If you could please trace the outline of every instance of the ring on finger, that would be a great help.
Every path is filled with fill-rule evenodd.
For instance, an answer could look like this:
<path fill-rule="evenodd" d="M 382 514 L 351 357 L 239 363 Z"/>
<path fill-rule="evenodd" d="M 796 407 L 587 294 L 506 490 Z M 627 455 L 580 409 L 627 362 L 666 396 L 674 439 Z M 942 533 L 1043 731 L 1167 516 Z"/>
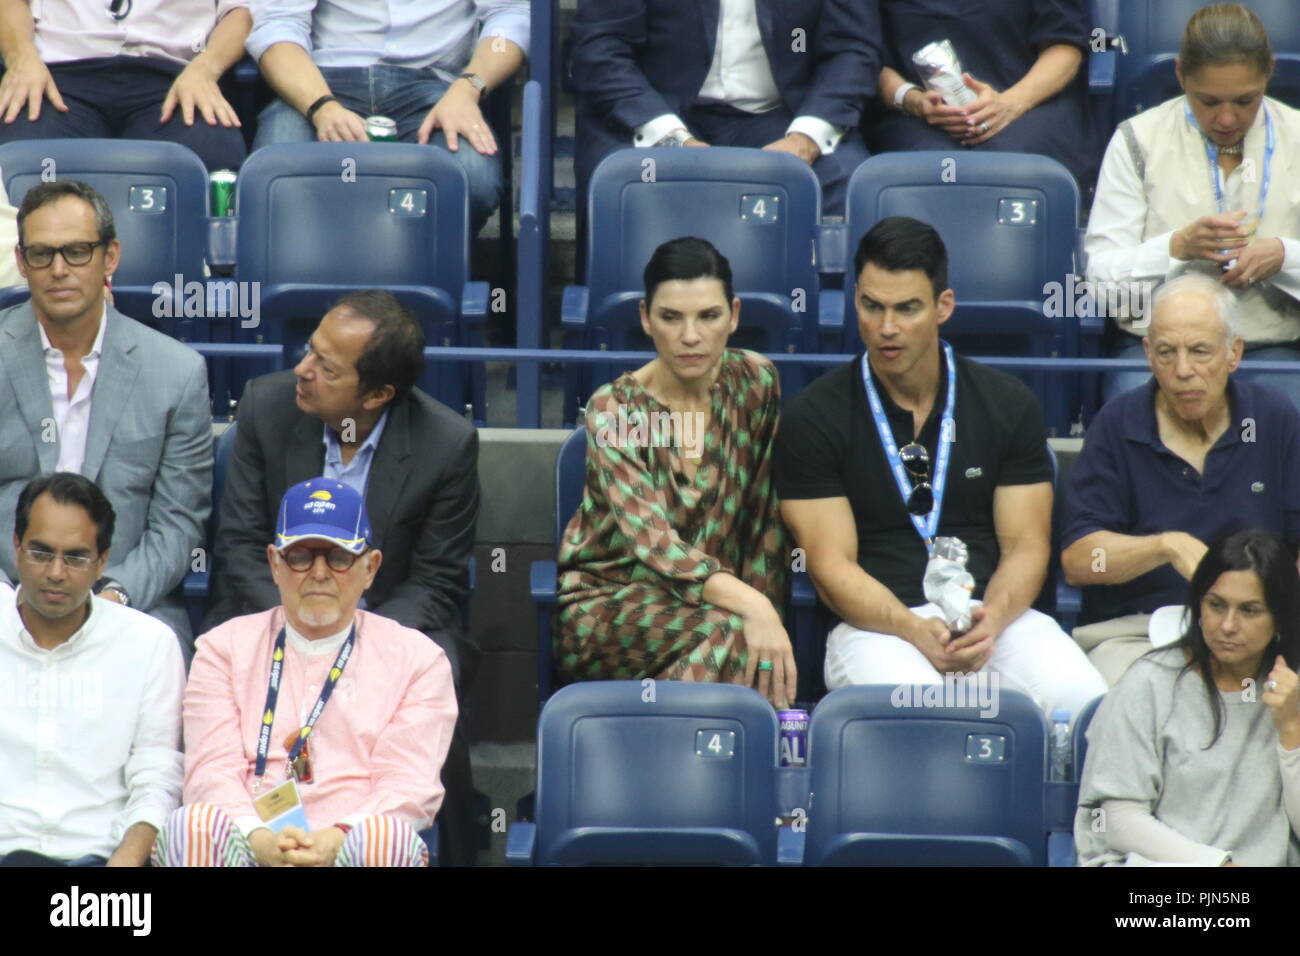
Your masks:
<path fill-rule="evenodd" d="M 1268 680 L 1266 686 L 1269 691 L 1276 691 L 1277 687 L 1277 680 Z"/>
<path fill-rule="evenodd" d="M 773 661 L 771 660 L 760 659 L 758 663 L 758 671 L 772 671 L 774 666 Z"/>
<path fill-rule="evenodd" d="M 986 133 L 990 130 L 989 124 L 986 122 L 982 122 L 980 125 L 982 131 Z"/>

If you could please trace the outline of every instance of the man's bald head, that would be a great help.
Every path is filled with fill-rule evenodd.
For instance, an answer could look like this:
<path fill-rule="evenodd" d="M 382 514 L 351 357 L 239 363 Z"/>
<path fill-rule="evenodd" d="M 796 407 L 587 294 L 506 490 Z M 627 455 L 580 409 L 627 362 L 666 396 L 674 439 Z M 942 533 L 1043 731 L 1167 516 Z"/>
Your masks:
<path fill-rule="evenodd" d="M 1171 333 L 1188 322 L 1199 324 L 1209 321 L 1217 324 L 1220 330 L 1224 347 L 1229 350 L 1238 335 L 1238 305 L 1234 294 L 1211 277 L 1197 273 L 1184 275 L 1164 283 L 1158 288 L 1153 298 L 1151 322 L 1146 337 L 1153 342 L 1163 333 Z"/>

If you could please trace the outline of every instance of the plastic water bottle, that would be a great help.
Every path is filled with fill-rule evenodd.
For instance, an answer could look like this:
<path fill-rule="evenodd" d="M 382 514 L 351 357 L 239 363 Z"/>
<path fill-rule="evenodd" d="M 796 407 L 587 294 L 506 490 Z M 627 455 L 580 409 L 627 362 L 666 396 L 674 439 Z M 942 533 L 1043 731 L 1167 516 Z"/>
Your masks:
<path fill-rule="evenodd" d="M 1070 714 L 1069 710 L 1059 709 L 1051 712 L 1050 763 L 1050 780 L 1069 780 L 1071 755 Z"/>

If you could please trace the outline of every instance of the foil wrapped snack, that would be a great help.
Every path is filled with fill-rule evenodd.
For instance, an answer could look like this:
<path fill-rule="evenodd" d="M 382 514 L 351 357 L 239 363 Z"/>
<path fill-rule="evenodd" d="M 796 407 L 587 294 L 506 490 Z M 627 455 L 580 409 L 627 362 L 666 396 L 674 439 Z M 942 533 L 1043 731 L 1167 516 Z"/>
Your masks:
<path fill-rule="evenodd" d="M 923 588 L 926 599 L 940 608 L 950 632 L 955 638 L 971 628 L 971 604 L 974 585 L 973 577 L 966 568 L 968 557 L 967 546 L 957 537 L 936 537 L 927 566 L 923 582 Z"/>
<path fill-rule="evenodd" d="M 962 66 L 949 39 L 928 44 L 913 55 L 912 60 L 927 89 L 941 94 L 945 102 L 951 106 L 963 106 L 977 99 L 977 95 L 964 83 Z"/>

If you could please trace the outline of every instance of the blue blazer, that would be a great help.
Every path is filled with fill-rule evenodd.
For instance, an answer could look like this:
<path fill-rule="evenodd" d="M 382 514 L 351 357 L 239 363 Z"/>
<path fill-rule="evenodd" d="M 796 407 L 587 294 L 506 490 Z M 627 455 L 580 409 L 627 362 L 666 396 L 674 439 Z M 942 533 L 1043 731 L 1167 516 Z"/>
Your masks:
<path fill-rule="evenodd" d="M 633 128 L 668 112 L 681 115 L 695 100 L 711 66 L 720 18 L 720 0 L 579 0 L 573 24 L 572 76 L 580 104 L 597 122 L 625 130 L 629 141 Z M 880 23 L 877 0 L 755 0 L 760 34 L 783 105 L 794 115 L 811 115 L 838 126 L 857 126 L 866 100 L 876 94 L 881 63 Z"/>

